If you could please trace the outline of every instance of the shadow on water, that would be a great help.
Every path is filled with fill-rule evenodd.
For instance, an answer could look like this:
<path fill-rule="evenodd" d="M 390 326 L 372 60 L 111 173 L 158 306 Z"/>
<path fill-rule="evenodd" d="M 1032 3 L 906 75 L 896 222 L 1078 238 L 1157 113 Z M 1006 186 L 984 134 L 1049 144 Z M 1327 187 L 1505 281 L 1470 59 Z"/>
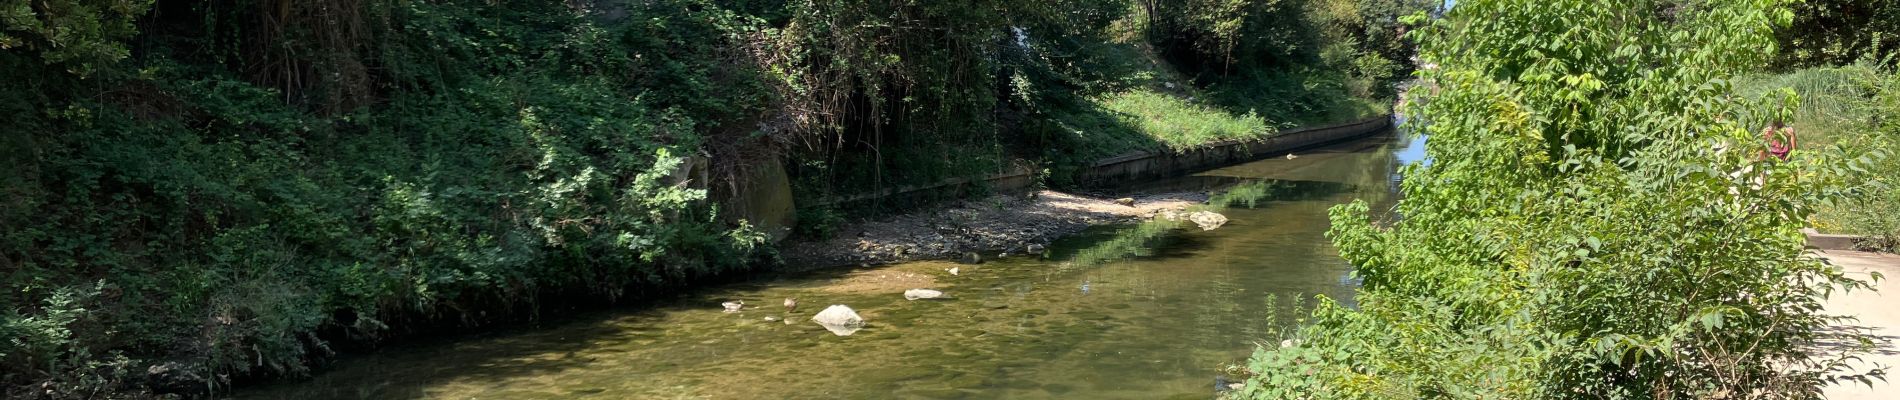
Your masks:
<path fill-rule="evenodd" d="M 815 271 L 710 288 L 652 307 L 581 315 L 559 323 L 475 335 L 347 358 L 310 380 L 252 389 L 238 394 L 242 398 L 458 398 L 560 399 L 677 398 L 1209 398 L 1220 366 L 1245 359 L 1255 343 L 1272 342 L 1321 296 L 1349 305 L 1356 283 L 1325 237 L 1328 207 L 1360 198 L 1389 208 L 1401 141 L 1384 137 L 1304 152 L 1297 159 L 1270 159 L 1129 189 L 1137 191 L 1213 191 L 1230 223 L 1211 231 L 1179 223 L 1135 235 L 1141 225 L 1102 228 L 1052 244 L 1049 258 L 1017 256 L 975 266 L 929 261 L 872 268 Z M 863 332 L 837 337 L 806 319 L 831 303 L 850 305 L 869 322 Z M 943 290 L 951 299 L 907 301 L 900 294 L 911 287 Z M 720 301 L 745 301 L 741 312 L 721 313 Z M 801 308 L 790 313 L 778 305 L 786 297 L 800 298 Z M 1077 263 L 1093 250 L 1098 261 Z M 1118 239 L 1131 244 L 1103 250 Z"/>

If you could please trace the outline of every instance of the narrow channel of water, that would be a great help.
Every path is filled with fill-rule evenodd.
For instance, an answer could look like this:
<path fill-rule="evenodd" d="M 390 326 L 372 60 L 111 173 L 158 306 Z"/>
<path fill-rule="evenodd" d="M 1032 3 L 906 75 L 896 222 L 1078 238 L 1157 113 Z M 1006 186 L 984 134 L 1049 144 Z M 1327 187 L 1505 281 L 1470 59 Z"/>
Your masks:
<path fill-rule="evenodd" d="M 1266 188 L 1267 197 L 1222 211 L 1232 222 L 1206 232 L 1187 224 L 1108 261 L 1084 265 L 1071 261 L 1135 229 L 1127 227 L 1098 229 L 1053 245 L 1047 257 L 1013 256 L 976 266 L 922 261 L 869 269 L 827 271 L 708 289 L 661 305 L 589 315 L 549 327 L 405 347 L 351 358 L 310 380 L 239 392 L 241 398 L 645 399 L 1126 398 L 1212 398 L 1224 365 L 1244 362 L 1255 343 L 1271 343 L 1321 296 L 1350 305 L 1354 284 L 1347 265 L 1324 237 L 1327 207 L 1361 197 L 1385 208 L 1396 196 L 1395 170 L 1423 153 L 1419 141 L 1386 135 L 1299 153 L 1298 159 L 1274 158 L 1132 188 L 1146 191 L 1223 190 L 1243 183 Z M 830 303 L 855 307 L 870 324 L 852 336 L 836 336 L 807 319 Z M 943 290 L 952 299 L 906 301 L 901 292 L 915 287 Z M 722 313 L 720 302 L 742 299 L 748 306 L 740 313 Z M 797 297 L 802 307 L 789 313 L 779 305 L 784 298 Z"/>

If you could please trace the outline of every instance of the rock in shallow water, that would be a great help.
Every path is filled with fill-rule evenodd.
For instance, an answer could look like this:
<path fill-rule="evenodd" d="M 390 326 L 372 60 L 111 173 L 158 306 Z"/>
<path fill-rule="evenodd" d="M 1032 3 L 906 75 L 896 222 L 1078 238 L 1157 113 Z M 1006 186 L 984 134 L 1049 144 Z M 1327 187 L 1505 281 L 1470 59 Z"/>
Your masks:
<path fill-rule="evenodd" d="M 819 324 L 838 336 L 848 336 L 863 328 L 865 322 L 862 317 L 849 307 L 844 305 L 832 305 L 813 316 L 811 320 Z"/>
<path fill-rule="evenodd" d="M 1228 219 L 1223 215 L 1209 211 L 1197 211 L 1188 215 L 1188 219 L 1204 230 L 1213 230 L 1218 228 L 1228 222 Z"/>
<path fill-rule="evenodd" d="M 908 289 L 903 294 L 907 300 L 932 299 L 938 299 L 943 297 L 944 293 L 940 291 L 928 289 Z"/>

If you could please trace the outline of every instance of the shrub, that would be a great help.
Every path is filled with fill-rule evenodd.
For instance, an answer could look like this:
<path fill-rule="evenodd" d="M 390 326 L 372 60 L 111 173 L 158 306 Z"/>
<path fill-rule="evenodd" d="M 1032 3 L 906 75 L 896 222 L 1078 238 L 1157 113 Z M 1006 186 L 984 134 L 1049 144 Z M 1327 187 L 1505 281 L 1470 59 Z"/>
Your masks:
<path fill-rule="evenodd" d="M 1817 398 L 1823 382 L 1870 378 L 1845 372 L 1840 359 L 1822 355 L 1813 343 L 1832 319 L 1821 315 L 1818 299 L 1835 289 L 1864 286 L 1804 253 L 1800 231 L 1833 182 L 1796 172 L 1841 164 L 1818 152 L 1801 153 L 1789 161 L 1763 157 L 1759 131 L 1794 108 L 1780 93 L 1759 100 L 1737 97 L 1727 79 L 1761 64 L 1773 50 L 1772 32 L 1791 18 L 1776 0 L 1705 2 L 1468 0 L 1421 32 L 1421 58 L 1440 67 L 1422 72 L 1429 94 L 1410 106 L 1433 163 L 1407 166 L 1395 220 L 1374 221 L 1365 202 L 1336 207 L 1330 236 L 1363 280 L 1356 311 L 1330 302 L 1320 307 L 1293 347 L 1258 349 L 1248 366 L 1257 374 L 1238 396 L 1250 398 Z"/>

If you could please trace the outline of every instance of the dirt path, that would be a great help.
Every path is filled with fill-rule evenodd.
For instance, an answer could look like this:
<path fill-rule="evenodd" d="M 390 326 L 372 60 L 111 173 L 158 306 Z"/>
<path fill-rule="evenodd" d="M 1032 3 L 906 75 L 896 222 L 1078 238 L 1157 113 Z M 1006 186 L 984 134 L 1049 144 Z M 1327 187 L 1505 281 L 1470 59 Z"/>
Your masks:
<path fill-rule="evenodd" d="M 1872 272 L 1877 272 L 1885 278 L 1875 284 L 1876 291 L 1857 291 L 1835 294 L 1826 301 L 1825 306 L 1828 314 L 1853 316 L 1859 319 L 1851 328 L 1863 328 L 1875 335 L 1878 348 L 1855 366 L 1864 370 L 1875 365 L 1889 367 L 1889 376 L 1898 373 L 1892 368 L 1900 365 L 1900 280 L 1900 256 L 1865 252 L 1829 250 L 1817 253 L 1839 267 L 1852 277 L 1866 281 Z M 1876 381 L 1872 387 L 1858 384 L 1839 384 L 1825 389 L 1825 397 L 1830 400 L 1875 400 L 1900 399 L 1900 383 Z"/>

